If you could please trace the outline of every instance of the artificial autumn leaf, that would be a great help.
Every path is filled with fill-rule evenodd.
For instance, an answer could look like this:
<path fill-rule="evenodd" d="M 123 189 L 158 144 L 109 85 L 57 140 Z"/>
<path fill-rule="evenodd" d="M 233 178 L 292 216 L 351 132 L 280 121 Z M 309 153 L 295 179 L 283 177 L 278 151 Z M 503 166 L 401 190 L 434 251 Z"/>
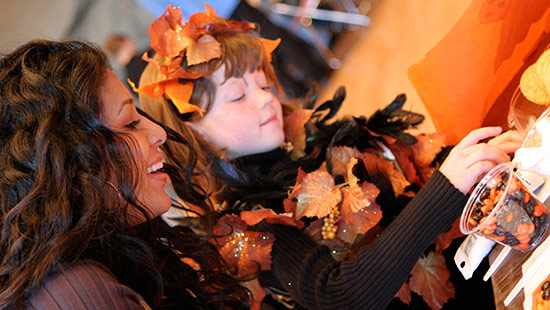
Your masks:
<path fill-rule="evenodd" d="M 194 38 L 194 33 L 196 30 L 196 26 L 187 22 L 186 27 L 182 27 L 181 22 L 181 9 L 170 5 L 168 5 L 166 10 L 161 17 L 154 21 L 151 25 L 148 33 L 151 41 L 151 46 L 159 55 L 172 58 L 180 54 L 182 50 L 186 49 Z"/>
<path fill-rule="evenodd" d="M 263 38 L 259 38 L 259 40 L 263 45 L 265 49 L 268 62 L 271 62 L 272 60 L 272 53 L 277 47 L 280 44 L 281 40 L 282 39 L 278 38 L 275 40 L 271 40 Z"/>
<path fill-rule="evenodd" d="M 347 176 L 347 166 L 349 162 L 352 157 L 357 157 L 360 153 L 355 147 L 351 148 L 346 146 L 338 146 L 334 147 L 327 148 L 327 157 L 331 156 L 330 157 L 330 161 L 332 168 L 332 175 L 338 175 Z"/>
<path fill-rule="evenodd" d="M 459 226 L 460 220 L 460 218 L 454 222 L 449 230 L 437 238 L 435 242 L 435 253 L 440 254 L 442 253 L 442 251 L 449 247 L 452 241 L 457 238 L 463 237 L 464 235 L 460 230 Z"/>
<path fill-rule="evenodd" d="M 219 58 L 221 55 L 221 45 L 213 36 L 204 34 L 197 41 L 190 44 L 187 50 L 186 55 L 187 62 L 189 66 L 195 65 L 201 63 L 206 62 L 212 59 Z"/>
<path fill-rule="evenodd" d="M 405 304 L 409 306 L 412 299 L 410 286 L 409 285 L 406 281 L 399 290 L 395 297 L 397 297 Z"/>
<path fill-rule="evenodd" d="M 313 110 L 309 109 L 300 109 L 293 112 L 285 117 L 284 118 L 284 125 L 285 141 L 292 142 L 293 146 L 293 150 L 290 154 L 291 159 L 296 160 L 304 156 L 305 155 L 306 141 L 306 132 L 304 126 L 311 117 Z"/>
<path fill-rule="evenodd" d="M 403 194 L 406 187 L 410 185 L 405 176 L 395 169 L 394 164 L 380 156 L 374 154 L 366 153 L 361 153 L 358 157 L 363 160 L 363 162 L 368 173 L 371 177 L 375 175 L 381 175 L 391 183 L 394 194 L 396 197 Z"/>
<path fill-rule="evenodd" d="M 296 182 L 291 193 L 290 193 L 289 197 L 283 200 L 284 209 L 286 213 L 293 213 L 296 211 L 297 201 L 295 198 L 299 189 L 301 188 L 301 184 L 303 177 L 307 174 L 301 169 L 303 168 L 299 167 Z"/>
<path fill-rule="evenodd" d="M 193 90 L 193 86 L 192 82 L 181 84 L 176 80 L 172 83 L 168 83 L 165 87 L 165 94 L 168 100 L 170 99 L 180 114 L 184 114 L 189 112 L 193 112 L 198 111 L 202 116 L 203 110 L 196 105 L 189 103 L 190 98 Z"/>
<path fill-rule="evenodd" d="M 450 274 L 445 264 L 445 258 L 441 255 L 430 252 L 426 258 L 420 258 L 412 270 L 409 282 L 411 290 L 421 296 L 431 309 L 436 310 L 441 309 L 446 302 L 455 296 L 455 289 L 453 285 L 449 280 Z"/>
<path fill-rule="evenodd" d="M 342 188 L 343 200 L 340 212 L 344 222 L 358 230 L 358 233 L 364 233 L 379 222 L 382 217 L 382 213 L 378 204 L 376 204 L 376 198 L 380 192 L 378 188 L 375 185 L 368 182 L 363 182 L 360 187 L 357 177 L 353 173 L 353 168 L 359 160 L 353 156 L 350 160 L 347 166 L 347 175 L 348 187 Z M 361 212 L 361 224 L 354 222 L 354 214 L 359 212 Z"/>
<path fill-rule="evenodd" d="M 403 173 L 409 182 L 414 184 L 419 182 L 419 177 L 417 173 L 416 169 L 411 159 L 412 157 L 412 152 L 409 146 L 406 145 L 402 142 L 398 140 L 394 139 L 396 141 L 393 143 L 388 145 L 388 146 L 395 157 L 397 162 Z"/>
<path fill-rule="evenodd" d="M 430 133 L 432 134 L 419 135 L 416 137 L 418 142 L 411 146 L 413 162 L 417 168 L 428 166 L 432 163 L 436 156 L 441 151 L 445 144 L 446 135 L 441 133 Z"/>
<path fill-rule="evenodd" d="M 239 275 L 245 275 L 253 272 L 257 272 L 257 267 L 260 266 L 262 270 L 270 270 L 271 266 L 271 250 L 274 239 L 273 234 L 266 232 L 255 232 L 246 230 L 247 224 L 237 216 L 228 214 L 220 218 L 214 228 L 213 232 L 215 236 L 215 243 L 218 247 L 221 255 L 227 264 L 236 267 Z"/>
<path fill-rule="evenodd" d="M 274 224 L 279 224 L 288 226 L 292 226 L 300 228 L 304 228 L 304 223 L 299 220 L 295 220 L 293 214 L 289 213 L 277 214 L 271 209 L 259 209 L 261 210 L 245 211 L 240 212 L 240 218 L 246 223 L 251 226 L 255 225 L 265 219 L 267 223 Z"/>
<path fill-rule="evenodd" d="M 342 195 L 340 189 L 336 187 L 332 175 L 326 171 L 324 163 L 320 168 L 304 176 L 300 183 L 300 188 L 296 190 L 295 197 L 297 201 L 295 216 L 296 220 L 304 216 L 309 217 L 324 217 L 328 215 L 333 207 L 337 206 L 342 199 Z"/>
<path fill-rule="evenodd" d="M 204 3 L 205 7 L 205 12 L 197 12 L 190 16 L 189 21 L 194 24 L 199 28 L 201 28 L 213 23 L 218 23 L 227 24 L 226 20 L 224 18 L 217 16 L 215 9 L 206 3 Z"/>

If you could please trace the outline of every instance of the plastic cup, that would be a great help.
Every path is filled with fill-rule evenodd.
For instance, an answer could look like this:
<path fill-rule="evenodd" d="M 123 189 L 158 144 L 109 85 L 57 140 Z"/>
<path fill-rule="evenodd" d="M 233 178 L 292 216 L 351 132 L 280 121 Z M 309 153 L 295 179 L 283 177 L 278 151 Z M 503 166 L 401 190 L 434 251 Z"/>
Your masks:
<path fill-rule="evenodd" d="M 460 222 L 460 228 L 463 234 L 470 234 L 474 233 L 521 251 L 527 251 L 535 247 L 540 241 L 547 229 L 549 220 L 548 210 L 515 174 L 515 166 L 511 163 L 503 163 L 490 170 L 473 191 L 464 209 Z"/>

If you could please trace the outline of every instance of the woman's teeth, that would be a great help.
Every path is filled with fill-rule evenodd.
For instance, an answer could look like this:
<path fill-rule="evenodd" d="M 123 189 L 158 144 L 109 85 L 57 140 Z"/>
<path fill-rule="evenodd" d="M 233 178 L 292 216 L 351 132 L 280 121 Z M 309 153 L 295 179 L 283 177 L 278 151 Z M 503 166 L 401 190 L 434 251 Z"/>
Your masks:
<path fill-rule="evenodd" d="M 155 164 L 150 167 L 147 168 L 147 174 L 149 174 L 156 171 L 157 171 L 164 167 L 162 166 L 164 165 L 163 162 L 158 162 L 160 163 Z"/>

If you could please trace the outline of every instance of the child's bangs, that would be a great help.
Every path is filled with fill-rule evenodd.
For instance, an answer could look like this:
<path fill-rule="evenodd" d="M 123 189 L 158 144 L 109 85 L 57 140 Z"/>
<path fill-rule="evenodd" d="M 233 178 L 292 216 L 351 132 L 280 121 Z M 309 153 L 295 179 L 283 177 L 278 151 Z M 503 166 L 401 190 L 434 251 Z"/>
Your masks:
<path fill-rule="evenodd" d="M 266 72 L 266 67 L 270 65 L 267 59 L 265 50 L 262 44 L 257 37 L 251 34 L 238 33 L 231 36 L 223 36 L 222 51 L 223 57 L 221 61 L 226 66 L 225 75 L 226 79 L 233 77 L 242 77 L 247 72 L 251 72 L 260 69 Z"/>

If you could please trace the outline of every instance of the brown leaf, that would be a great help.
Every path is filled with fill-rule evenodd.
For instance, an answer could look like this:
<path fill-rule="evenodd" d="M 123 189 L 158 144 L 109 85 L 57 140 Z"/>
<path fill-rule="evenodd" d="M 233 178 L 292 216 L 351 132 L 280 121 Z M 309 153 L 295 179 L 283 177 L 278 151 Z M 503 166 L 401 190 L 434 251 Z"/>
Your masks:
<path fill-rule="evenodd" d="M 302 169 L 303 168 L 299 167 L 296 182 L 291 193 L 290 194 L 288 198 L 284 199 L 283 203 L 284 207 L 286 213 L 293 213 L 296 211 L 297 201 L 296 196 L 298 192 L 301 187 L 301 183 L 303 178 L 306 174 Z"/>
<path fill-rule="evenodd" d="M 186 55 L 187 61 L 190 66 L 208 61 L 212 59 L 219 58 L 221 55 L 221 45 L 215 38 L 210 35 L 202 35 L 197 41 L 189 45 Z"/>
<path fill-rule="evenodd" d="M 420 295 L 432 310 L 440 310 L 446 302 L 455 296 L 455 289 L 453 285 L 449 280 L 450 274 L 445 264 L 445 259 L 443 256 L 430 252 L 427 257 L 419 259 L 417 263 L 412 270 L 409 282 L 411 290 Z"/>
<path fill-rule="evenodd" d="M 460 230 L 459 225 L 460 221 L 459 217 L 453 224 L 450 229 L 450 230 L 438 237 L 435 242 L 436 247 L 435 249 L 435 253 L 440 254 L 444 250 L 449 247 L 451 243 L 454 239 L 459 238 L 464 236 Z"/>
<path fill-rule="evenodd" d="M 330 153 L 331 164 L 332 166 L 332 171 L 333 175 L 338 175 L 347 176 L 347 165 L 352 157 L 357 157 L 360 153 L 356 148 L 352 148 L 345 146 L 338 146 L 332 147 L 327 149 L 327 158 Z"/>
<path fill-rule="evenodd" d="M 405 304 L 409 306 L 412 298 L 411 295 L 411 290 L 409 285 L 406 281 L 399 290 L 395 297 L 397 297 Z"/>
<path fill-rule="evenodd" d="M 311 217 L 318 217 L 320 218 L 328 215 L 333 207 L 335 207 L 342 199 L 342 194 L 339 188 L 335 187 L 334 179 L 326 170 L 325 165 L 322 165 L 319 169 L 305 175 L 300 184 L 300 188 L 296 190 L 295 195 L 297 202 L 295 218 L 299 220 L 302 216 Z"/>
<path fill-rule="evenodd" d="M 407 180 L 403 174 L 396 170 L 394 165 L 391 161 L 387 160 L 380 156 L 374 154 L 366 153 L 361 153 L 358 157 L 362 159 L 366 169 L 370 176 L 377 175 L 379 174 L 383 176 L 389 181 L 391 182 L 394 193 L 396 197 L 404 193 L 404 189 L 411 184 Z"/>
<path fill-rule="evenodd" d="M 257 271 L 258 266 L 263 270 L 271 270 L 271 250 L 274 239 L 272 233 L 247 231 L 247 224 L 235 215 L 225 215 L 218 220 L 214 229 L 215 243 L 218 248 L 221 255 L 228 265 L 236 267 L 239 275 L 246 275 Z"/>
<path fill-rule="evenodd" d="M 297 160 L 305 155 L 306 141 L 306 132 L 304 126 L 311 117 L 313 110 L 307 109 L 300 109 L 293 112 L 285 117 L 284 118 L 284 123 L 285 141 L 292 142 L 293 144 L 293 149 L 290 156 L 293 160 Z"/>
<path fill-rule="evenodd" d="M 419 183 L 419 177 L 417 173 L 416 169 L 411 159 L 412 157 L 412 152 L 411 148 L 400 141 L 395 139 L 395 143 L 387 145 L 394 155 L 402 171 L 405 175 L 407 179 L 411 183 Z"/>

